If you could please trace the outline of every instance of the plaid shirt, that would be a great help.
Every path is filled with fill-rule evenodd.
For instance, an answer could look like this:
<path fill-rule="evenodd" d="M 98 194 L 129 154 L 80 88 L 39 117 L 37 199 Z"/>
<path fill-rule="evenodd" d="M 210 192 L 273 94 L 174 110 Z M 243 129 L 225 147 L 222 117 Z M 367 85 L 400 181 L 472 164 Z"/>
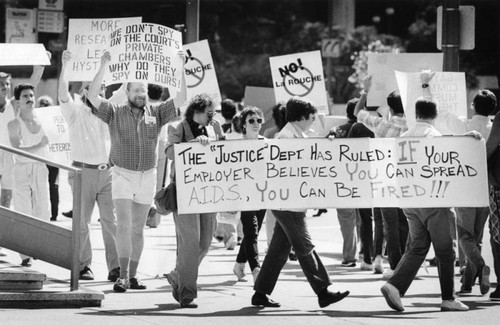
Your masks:
<path fill-rule="evenodd" d="M 162 126 L 177 115 L 177 110 L 174 105 L 172 100 L 167 101 L 157 106 L 145 106 L 138 116 L 134 117 L 130 104 L 120 105 L 115 104 L 103 99 L 98 111 L 94 107 L 92 111 L 95 115 L 108 124 L 111 138 L 111 146 L 110 159 L 113 164 L 132 171 L 146 171 L 155 167 L 157 162 L 157 153 L 156 149 L 159 135 Z"/>
<path fill-rule="evenodd" d="M 398 137 L 408 129 L 405 117 L 396 116 L 392 116 L 389 121 L 381 117 L 372 115 L 368 112 L 362 109 L 357 116 L 357 121 L 360 122 L 373 129 L 375 134 L 376 138 L 394 138 Z"/>

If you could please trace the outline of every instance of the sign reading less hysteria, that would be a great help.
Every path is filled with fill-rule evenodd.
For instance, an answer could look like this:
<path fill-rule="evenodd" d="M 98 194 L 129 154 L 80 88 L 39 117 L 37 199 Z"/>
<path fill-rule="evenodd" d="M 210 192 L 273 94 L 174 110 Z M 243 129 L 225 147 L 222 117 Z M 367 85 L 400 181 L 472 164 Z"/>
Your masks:
<path fill-rule="evenodd" d="M 488 193 L 484 142 L 470 137 L 441 137 L 437 138 L 357 139 L 292 139 L 240 140 L 213 142 L 206 146 L 196 143 L 175 144 L 175 165 L 179 213 L 192 213 L 266 209 L 348 208 L 393 207 L 476 207 L 488 205 Z"/>
<path fill-rule="evenodd" d="M 320 113 L 329 114 L 327 101 L 325 84 L 323 76 L 323 71 L 321 55 L 320 51 L 307 52 L 276 57 L 270 57 L 270 64 L 276 101 L 277 102 L 281 101 L 286 102 L 292 97 L 298 97 L 312 101 Z"/>

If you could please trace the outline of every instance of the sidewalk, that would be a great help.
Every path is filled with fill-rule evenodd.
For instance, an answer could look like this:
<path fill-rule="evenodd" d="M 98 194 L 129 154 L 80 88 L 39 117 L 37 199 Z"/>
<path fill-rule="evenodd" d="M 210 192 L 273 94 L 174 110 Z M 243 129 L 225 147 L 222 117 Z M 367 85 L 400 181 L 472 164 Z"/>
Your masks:
<path fill-rule="evenodd" d="M 174 267 L 176 254 L 175 231 L 171 215 L 164 217 L 159 228 L 145 228 L 145 247 L 139 268 L 139 275 L 149 288 L 143 291 L 130 290 L 125 293 L 113 293 L 111 282 L 106 281 L 107 275 L 100 226 L 95 219 L 92 225 L 92 243 L 94 247 L 94 260 L 92 269 L 96 277 L 95 281 L 81 281 L 80 284 L 90 289 L 102 291 L 106 296 L 100 308 L 64 309 L 0 309 L 0 324 L 7 324 L 132 324 L 253 324 L 377 324 L 496 324 L 500 318 L 500 303 L 489 302 L 488 295 L 480 296 L 478 286 L 474 287 L 472 295 L 460 299 L 472 309 L 467 312 L 440 312 L 439 284 L 435 267 L 428 267 L 429 275 L 422 268 L 403 300 L 406 312 L 400 313 L 390 310 L 380 292 L 380 287 L 385 283 L 382 276 L 359 270 L 359 266 L 352 269 L 340 267 L 342 240 L 334 208 L 319 218 L 307 217 L 313 239 L 334 283 L 330 288 L 335 291 L 350 290 L 351 295 L 337 304 L 321 309 L 297 262 L 290 262 L 285 266 L 272 297 L 281 303 L 283 307 L 262 309 L 251 306 L 250 301 L 253 292 L 251 275 L 246 283 L 237 282 L 232 272 L 237 250 L 229 251 L 214 240 L 210 252 L 200 267 L 198 309 L 180 309 L 178 303 L 171 297 L 171 287 L 162 275 Z M 65 286 L 69 289 L 69 271 L 35 260 L 32 269 L 44 273 L 60 287 Z M 488 244 L 489 238 L 486 231 L 483 251 L 488 265 L 492 266 L 491 250 Z M 0 259 L 17 265 L 21 262 L 18 254 L 4 249 L 8 256 Z M 263 227 L 258 249 L 263 253 L 266 247 L 265 227 Z M 70 219 L 60 218 L 59 225 L 70 227 Z M 456 289 L 460 287 L 459 278 L 455 277 Z M 494 284 L 497 280 L 493 274 L 490 278 Z"/>

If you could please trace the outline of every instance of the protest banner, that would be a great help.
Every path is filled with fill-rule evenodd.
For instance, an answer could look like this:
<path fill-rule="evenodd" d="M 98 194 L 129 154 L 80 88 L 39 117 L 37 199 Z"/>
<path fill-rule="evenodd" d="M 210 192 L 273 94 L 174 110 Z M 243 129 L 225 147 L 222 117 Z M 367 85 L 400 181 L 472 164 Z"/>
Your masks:
<path fill-rule="evenodd" d="M 266 209 L 405 207 L 476 207 L 488 205 L 488 189 L 484 141 L 466 137 L 439 137 L 432 138 L 324 139 L 287 139 L 241 140 L 213 142 L 206 146 L 196 143 L 183 143 L 174 145 L 177 194 L 179 213 L 192 213 Z M 464 195 L 464 190 L 475 195 Z"/>
<path fill-rule="evenodd" d="M 443 53 L 367 53 L 367 64 L 368 68 L 367 73 L 372 76 L 372 86 L 367 98 L 367 106 L 382 106 L 386 105 L 386 98 L 391 92 L 397 90 L 398 86 L 394 75 L 394 71 L 413 72 L 419 72 L 423 70 L 442 71 L 443 61 Z"/>
<path fill-rule="evenodd" d="M 50 61 L 48 57 L 47 52 L 43 44 L 14 43 L 10 43 L 8 44 L 0 44 L 0 66 L 19 66 L 42 65 L 50 65 Z"/>
<path fill-rule="evenodd" d="M 329 114 L 328 108 L 327 97 L 322 64 L 321 51 L 313 51 L 275 57 L 270 57 L 270 65 L 276 102 L 282 101 L 286 102 L 292 97 L 298 97 L 312 101 L 317 108 L 319 113 Z"/>
<path fill-rule="evenodd" d="M 138 24 L 130 24 L 123 26 L 112 32 L 109 50 L 111 57 L 104 79 L 106 85 L 127 82 L 142 82 L 156 84 L 168 88 L 171 96 L 175 97 L 181 86 L 183 59 L 178 53 L 182 48 L 182 36 L 180 32 L 162 25 L 147 23 L 142 23 Z"/>
<path fill-rule="evenodd" d="M 69 61 L 66 76 L 67 81 L 92 81 L 98 70 L 100 63 L 100 58 L 104 51 L 109 47 L 111 34 L 114 31 L 123 24 L 134 23 L 142 23 L 142 17 L 130 17 L 130 18 L 76 19 L 69 19 L 68 30 L 68 50 L 72 52 L 72 59 Z"/>
<path fill-rule="evenodd" d="M 71 147 L 69 137 L 68 126 L 61 112 L 60 106 L 51 106 L 45 107 L 36 108 L 37 117 L 41 124 L 43 130 L 49 141 L 48 148 L 48 159 L 62 164 L 69 165 L 71 164 L 70 151 Z"/>
<path fill-rule="evenodd" d="M 438 102 L 438 110 L 445 110 L 457 116 L 467 116 L 467 103 L 465 77 L 465 72 L 436 72 L 434 76 L 431 80 L 429 86 L 432 97 Z M 418 97 L 422 96 L 423 92 L 422 87 L 422 83 L 420 77 L 420 73 L 408 73 L 397 71 L 395 73 L 404 109 L 408 127 L 414 126 L 416 122 L 415 111 L 415 103 Z M 435 127 L 443 134 L 453 134 L 452 130 L 448 130 L 445 123 L 441 123 L 437 120 Z"/>
<path fill-rule="evenodd" d="M 201 41 L 183 45 L 183 49 L 186 51 L 187 55 L 184 66 L 186 87 L 187 87 L 187 99 L 192 98 L 195 94 L 205 93 L 211 96 L 217 107 L 221 101 L 221 97 L 215 69 L 208 42 L 206 39 Z"/>

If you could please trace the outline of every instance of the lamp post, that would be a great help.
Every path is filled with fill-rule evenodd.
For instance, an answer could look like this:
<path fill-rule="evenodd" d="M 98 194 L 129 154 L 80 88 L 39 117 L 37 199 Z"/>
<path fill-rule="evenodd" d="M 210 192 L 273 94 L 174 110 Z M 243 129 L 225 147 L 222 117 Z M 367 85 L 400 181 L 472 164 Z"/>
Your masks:
<path fill-rule="evenodd" d="M 443 12 L 442 35 L 442 49 L 444 58 L 443 61 L 443 71 L 459 71 L 459 56 L 460 34 L 460 0 L 443 0 Z"/>

